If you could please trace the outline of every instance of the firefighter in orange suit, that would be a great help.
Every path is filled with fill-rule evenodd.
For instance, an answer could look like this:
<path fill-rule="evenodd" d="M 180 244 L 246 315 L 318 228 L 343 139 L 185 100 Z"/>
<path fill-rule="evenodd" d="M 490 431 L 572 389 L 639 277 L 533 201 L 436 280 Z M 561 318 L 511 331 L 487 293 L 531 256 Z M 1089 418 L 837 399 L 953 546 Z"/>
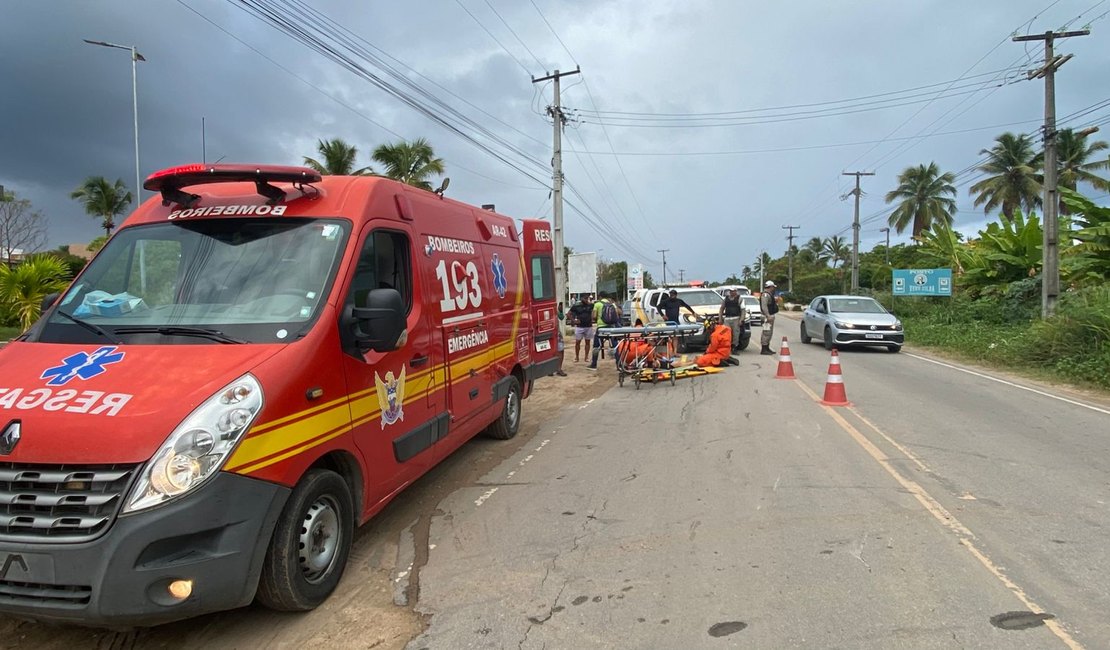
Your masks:
<path fill-rule="evenodd" d="M 720 366 L 725 360 L 729 358 L 731 350 L 732 333 L 730 328 L 722 324 L 717 324 L 710 337 L 710 341 L 705 354 L 696 358 L 696 364 L 701 367 L 712 366 Z"/>

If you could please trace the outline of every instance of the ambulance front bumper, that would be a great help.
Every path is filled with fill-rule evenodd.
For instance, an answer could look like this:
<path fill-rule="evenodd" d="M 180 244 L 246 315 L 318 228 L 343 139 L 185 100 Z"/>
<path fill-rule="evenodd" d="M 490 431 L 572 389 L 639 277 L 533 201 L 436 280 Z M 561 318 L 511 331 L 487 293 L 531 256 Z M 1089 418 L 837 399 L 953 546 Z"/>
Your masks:
<path fill-rule="evenodd" d="M 289 488 L 241 476 L 222 472 L 195 493 L 156 508 L 118 517 L 106 532 L 92 541 L 77 543 L 0 542 L 0 612 L 18 617 L 112 627 L 149 626 L 250 604 L 253 599 L 272 530 L 290 492 Z M 171 595 L 170 585 L 176 581 L 191 581 L 191 594 L 182 599 Z"/>

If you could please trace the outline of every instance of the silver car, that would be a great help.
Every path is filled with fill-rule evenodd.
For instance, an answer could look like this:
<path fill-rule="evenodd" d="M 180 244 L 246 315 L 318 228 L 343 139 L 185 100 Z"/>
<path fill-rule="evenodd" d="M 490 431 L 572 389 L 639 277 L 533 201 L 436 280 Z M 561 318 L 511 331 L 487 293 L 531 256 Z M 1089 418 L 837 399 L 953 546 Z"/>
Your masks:
<path fill-rule="evenodd" d="M 803 314 L 800 330 L 800 338 L 803 343 L 810 343 L 813 338 L 821 338 L 826 349 L 854 346 L 882 346 L 893 352 L 899 352 L 904 342 L 904 332 L 901 322 L 874 299 L 868 297 L 841 295 L 827 295 L 814 298 Z"/>

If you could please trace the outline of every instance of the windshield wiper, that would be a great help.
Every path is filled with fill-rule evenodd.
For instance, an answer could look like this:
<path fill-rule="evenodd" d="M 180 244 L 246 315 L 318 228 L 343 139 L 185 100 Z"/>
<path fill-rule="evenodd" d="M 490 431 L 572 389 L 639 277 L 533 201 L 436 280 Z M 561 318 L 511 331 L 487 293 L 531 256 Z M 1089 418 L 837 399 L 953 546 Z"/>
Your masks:
<path fill-rule="evenodd" d="M 217 330 L 193 327 L 175 326 L 131 326 L 116 328 L 116 334 L 132 334 L 155 333 L 167 336 L 189 336 L 208 339 L 222 343 L 231 344 L 245 344 L 247 341 L 228 336 Z"/>
<path fill-rule="evenodd" d="M 104 329 L 96 325 L 76 317 L 58 308 L 55 313 L 84 328 L 103 337 L 112 343 L 117 345 L 122 343 L 117 338 Z"/>

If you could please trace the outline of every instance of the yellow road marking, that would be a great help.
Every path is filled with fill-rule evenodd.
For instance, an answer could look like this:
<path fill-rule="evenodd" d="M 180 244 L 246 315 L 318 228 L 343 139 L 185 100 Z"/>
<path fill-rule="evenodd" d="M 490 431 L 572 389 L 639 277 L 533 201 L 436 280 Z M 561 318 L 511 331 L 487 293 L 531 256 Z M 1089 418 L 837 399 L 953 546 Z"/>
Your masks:
<path fill-rule="evenodd" d="M 902 486 L 917 499 L 930 514 L 959 537 L 959 541 L 978 561 L 1022 602 L 1033 613 L 1045 613 L 1044 609 L 1034 602 L 1019 585 L 1015 583 L 984 553 L 974 543 L 975 535 L 948 511 L 919 484 L 899 473 L 885 454 L 832 407 L 820 404 L 819 396 L 800 380 L 796 380 L 797 385 L 808 395 Z M 1044 621 L 1045 626 L 1049 629 L 1072 650 L 1082 650 L 1083 646 L 1072 637 L 1055 618 Z M 868 421 L 864 420 L 872 428 L 881 434 L 884 439 L 894 442 Z M 903 447 L 894 443 L 898 449 L 904 451 Z"/>

